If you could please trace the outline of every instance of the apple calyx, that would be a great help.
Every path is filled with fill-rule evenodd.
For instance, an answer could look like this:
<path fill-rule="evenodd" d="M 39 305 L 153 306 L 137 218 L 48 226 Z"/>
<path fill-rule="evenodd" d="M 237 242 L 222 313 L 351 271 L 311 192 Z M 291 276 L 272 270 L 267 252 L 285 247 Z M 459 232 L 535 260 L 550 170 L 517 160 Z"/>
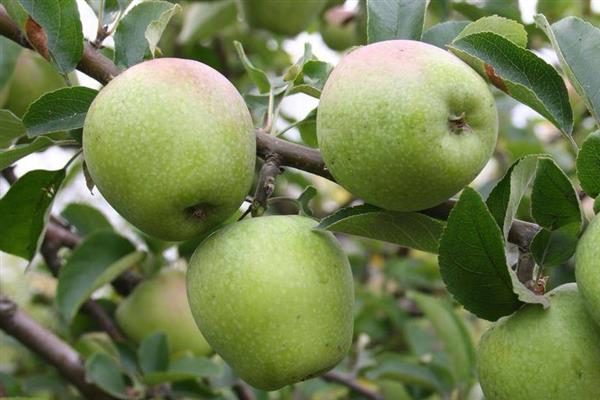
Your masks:
<path fill-rule="evenodd" d="M 207 219 L 208 215 L 208 210 L 210 209 L 210 205 L 206 203 L 200 203 L 193 206 L 187 208 L 186 211 L 191 214 L 192 217 L 201 221 L 203 221 Z"/>
<path fill-rule="evenodd" d="M 452 114 L 448 117 L 448 123 L 450 131 L 455 134 L 460 134 L 467 131 L 470 131 L 471 129 L 470 125 L 467 122 L 465 118 L 465 112 L 463 111 L 460 115 Z"/>

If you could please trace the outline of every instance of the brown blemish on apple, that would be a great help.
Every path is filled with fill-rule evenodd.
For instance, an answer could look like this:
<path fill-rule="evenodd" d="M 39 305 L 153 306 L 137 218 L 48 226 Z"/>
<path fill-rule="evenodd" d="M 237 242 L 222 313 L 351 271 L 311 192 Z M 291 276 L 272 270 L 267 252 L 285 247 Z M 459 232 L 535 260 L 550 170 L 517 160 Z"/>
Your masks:
<path fill-rule="evenodd" d="M 485 72 L 487 76 L 494 86 L 506 93 L 508 93 L 508 89 L 505 84 L 503 80 L 496 74 L 494 69 L 491 65 L 487 64 L 485 64 Z"/>

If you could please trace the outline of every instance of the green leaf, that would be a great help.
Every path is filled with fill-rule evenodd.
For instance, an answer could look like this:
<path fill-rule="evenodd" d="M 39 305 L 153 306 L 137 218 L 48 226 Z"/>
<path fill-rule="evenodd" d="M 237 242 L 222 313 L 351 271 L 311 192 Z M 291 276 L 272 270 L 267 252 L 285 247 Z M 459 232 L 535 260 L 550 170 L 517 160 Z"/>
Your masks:
<path fill-rule="evenodd" d="M 159 372 L 166 371 L 169 359 L 169 351 L 166 334 L 160 332 L 156 332 L 144 338 L 140 344 L 138 350 L 138 361 L 142 371 L 146 374 L 154 372 Z"/>
<path fill-rule="evenodd" d="M 377 362 L 375 367 L 370 369 L 366 372 L 366 377 L 372 380 L 376 380 L 386 378 L 403 382 L 409 384 L 436 391 L 443 394 L 448 392 L 448 389 L 442 380 L 434 373 L 432 369 L 419 363 L 418 361 L 400 354 L 388 354 L 377 357 Z"/>
<path fill-rule="evenodd" d="M 312 199 L 317 195 L 317 189 L 312 186 L 307 186 L 304 190 L 300 195 L 297 200 L 300 206 L 300 210 L 304 216 L 312 217 L 313 215 L 312 211 L 309 204 Z"/>
<path fill-rule="evenodd" d="M 209 38 L 222 29 L 236 22 L 237 14 L 237 7 L 235 1 L 231 0 L 223 0 L 212 2 L 198 2 L 191 4 L 185 13 L 184 18 L 183 25 L 177 39 L 177 43 L 186 43 L 191 40 L 200 41 Z"/>
<path fill-rule="evenodd" d="M 85 367 L 86 373 L 86 380 L 96 385 L 104 391 L 117 398 L 122 399 L 128 399 L 129 397 L 126 393 L 126 386 L 124 378 L 117 363 L 108 355 L 104 353 L 96 353 L 86 361 Z"/>
<path fill-rule="evenodd" d="M 18 58 L 22 51 L 22 47 L 5 37 L 0 37 L 0 91 L 5 88 L 13 74 Z M 0 102 L 0 107 L 3 106 Z"/>
<path fill-rule="evenodd" d="M 600 131 L 595 131 L 588 136 L 583 143 L 577 158 L 577 175 L 584 191 L 593 198 L 600 196 Z"/>
<path fill-rule="evenodd" d="M 551 231 L 545 228 L 536 234 L 530 245 L 530 250 L 536 262 L 542 266 L 556 266 L 561 264 L 570 259 L 574 254 L 578 240 L 578 235 L 581 228 L 579 224 L 575 223 L 563 226 L 555 230 Z"/>
<path fill-rule="evenodd" d="M 61 169 L 56 171 L 36 170 L 29 172 L 23 176 L 14 184 L 0 201 L 0 246 L 0 250 L 23 258 L 30 261 L 36 252 L 41 241 L 41 235 L 53 200 L 65 176 L 65 170 Z"/>
<path fill-rule="evenodd" d="M 61 88 L 45 94 L 30 105 L 23 118 L 23 122 L 27 129 L 27 136 L 34 137 L 43 134 L 81 128 L 83 126 L 87 112 L 98 91 L 93 89 L 81 86 Z"/>
<path fill-rule="evenodd" d="M 517 310 L 522 305 L 514 291 L 504 251 L 504 239 L 497 223 L 478 193 L 467 186 L 450 214 L 439 247 L 439 261 L 441 274 L 449 292 L 469 311 L 481 318 L 494 321 Z"/>
<path fill-rule="evenodd" d="M 43 136 L 41 137 L 37 137 L 34 141 L 20 145 L 17 145 L 0 153 L 0 170 L 9 166 L 20 159 L 38 151 L 44 150 L 49 147 L 56 145 L 71 144 L 76 142 L 68 141 L 55 141 L 47 137 Z"/>
<path fill-rule="evenodd" d="M 19 0 L 21 4 L 35 22 L 41 26 L 47 38 L 47 44 L 49 53 L 57 68 L 61 73 L 65 74 L 73 71 L 79 62 L 83 54 L 83 38 L 82 27 L 76 1 L 74 0 Z"/>
<path fill-rule="evenodd" d="M 127 13 L 120 21 L 114 34 L 115 50 L 114 59 L 116 64 L 121 68 L 126 68 L 139 63 L 143 61 L 146 54 L 153 55 L 156 44 L 168 22 L 173 14 L 180 10 L 180 6 L 166 1 L 156 1 L 152 0 L 140 3 L 127 12 Z"/>
<path fill-rule="evenodd" d="M 163 372 L 152 372 L 144 375 L 144 381 L 150 385 L 155 385 L 168 382 L 174 382 L 204 378 L 211 378 L 219 376 L 222 372 L 222 368 L 209 359 L 204 357 L 197 357 L 185 355 L 172 362 L 167 370 Z"/>
<path fill-rule="evenodd" d="M 84 301 L 89 298 L 94 291 L 108 283 L 126 270 L 143 260 L 144 253 L 135 251 L 135 247 L 126 239 L 110 231 L 99 231 L 87 237 L 73 252 L 65 264 L 61 269 L 57 288 L 56 301 L 58 309 L 68 322 L 71 321 Z"/>
<path fill-rule="evenodd" d="M 360 205 L 342 209 L 323 219 L 316 228 L 355 235 L 393 243 L 412 248 L 437 254 L 439 240 L 444 226 L 443 222 L 419 213 L 408 213 L 388 211 L 369 205 Z"/>
<path fill-rule="evenodd" d="M 480 18 L 495 14 L 515 20 L 520 20 L 521 16 L 519 8 L 519 4 L 518 0 L 480 0 L 471 3 L 465 2 L 452 2 L 452 8 L 472 20 L 476 20 Z"/>
<path fill-rule="evenodd" d="M 423 31 L 427 1 L 419 0 L 367 0 L 367 21 L 368 43 L 372 43 L 386 40 L 403 39 L 420 40 Z"/>
<path fill-rule="evenodd" d="M 26 129 L 21 120 L 17 117 L 9 110 L 0 110 L 0 148 L 4 148 L 8 147 L 13 143 L 15 139 L 25 134 Z"/>
<path fill-rule="evenodd" d="M 558 57 L 563 70 L 578 93 L 585 102 L 596 121 L 600 124 L 600 83 L 595 73 L 595 69 L 589 67 L 598 63 L 598 55 L 600 51 L 600 30 L 591 24 L 576 17 L 568 17 L 550 25 L 544 15 L 538 14 L 535 18 L 535 22 L 548 36 Z"/>
<path fill-rule="evenodd" d="M 421 41 L 434 45 L 443 49 L 446 49 L 447 45 L 451 43 L 458 35 L 470 22 L 468 21 L 447 21 L 433 26 L 424 32 Z"/>
<path fill-rule="evenodd" d="M 583 218 L 577 193 L 566 174 L 560 168 L 551 158 L 541 158 L 538 162 L 538 168 L 532 191 L 531 200 L 532 216 L 538 224 L 550 230 L 554 230 L 567 225 L 575 223 L 581 227 Z"/>
<path fill-rule="evenodd" d="M 478 64 L 473 66 L 494 85 L 514 98 L 538 112 L 559 128 L 565 137 L 572 142 L 571 134 L 573 125 L 572 113 L 565 84 L 560 76 L 554 68 L 530 51 L 519 46 L 499 35 L 489 32 L 482 32 L 467 36 L 453 42 L 449 47 L 451 51 L 467 61 L 472 58 L 476 60 Z"/>
<path fill-rule="evenodd" d="M 491 32 L 501 36 L 511 41 L 519 47 L 526 47 L 528 38 L 527 37 L 527 33 L 523 25 L 511 19 L 504 18 L 496 15 L 481 18 L 465 27 L 455 39 L 457 40 L 473 34 L 484 32 Z"/>
<path fill-rule="evenodd" d="M 98 16 L 100 12 L 100 7 L 101 3 L 104 3 L 102 14 L 102 25 L 108 25 L 115 21 L 119 14 L 119 13 L 124 11 L 128 6 L 131 0 L 86 0 L 86 1 Z"/>
<path fill-rule="evenodd" d="M 81 236 L 87 236 L 99 230 L 112 230 L 112 225 L 104 215 L 104 214 L 94 207 L 81 203 L 71 203 L 64 208 L 60 215 L 72 225 Z"/>
<path fill-rule="evenodd" d="M 460 389 L 461 393 L 466 394 L 471 386 L 475 379 L 475 372 L 476 356 L 472 338 L 463 321 L 456 313 L 450 305 L 444 300 L 415 292 L 409 292 L 408 297 L 414 301 L 432 324 L 440 341 L 442 342 L 444 351 L 447 354 L 451 364 L 450 369 L 454 377 L 455 383 Z"/>
<path fill-rule="evenodd" d="M 299 93 L 304 93 L 315 98 L 319 98 L 326 81 L 334 67 L 330 64 L 322 61 L 314 60 L 309 60 L 303 64 L 301 72 L 294 81 L 294 86 L 290 92 L 290 94 Z"/>
<path fill-rule="evenodd" d="M 507 239 L 514 218 L 518 210 L 519 205 L 536 172 L 538 159 L 536 155 L 522 157 L 514 163 L 490 193 L 486 202 L 489 209 L 498 224 L 502 228 L 504 238 Z"/>
<path fill-rule="evenodd" d="M 244 67 L 250 78 L 254 83 L 257 87 L 260 94 L 268 93 L 271 89 L 271 83 L 268 77 L 264 71 L 255 67 L 248 58 L 241 43 L 237 41 L 234 41 L 234 45 L 236 49 L 238 55 Z"/>

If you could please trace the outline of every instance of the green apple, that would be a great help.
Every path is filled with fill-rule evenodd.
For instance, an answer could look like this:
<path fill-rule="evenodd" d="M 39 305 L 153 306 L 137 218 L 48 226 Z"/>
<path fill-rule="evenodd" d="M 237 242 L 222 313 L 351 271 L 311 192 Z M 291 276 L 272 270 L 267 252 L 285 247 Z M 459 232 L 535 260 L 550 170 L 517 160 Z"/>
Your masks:
<path fill-rule="evenodd" d="M 481 386 L 487 400 L 533 400 L 600 399 L 600 333 L 584 307 L 583 301 L 575 283 L 560 286 L 549 293 L 551 304 L 545 311 L 540 305 L 526 305 L 511 316 L 503 318 L 494 324 L 481 338 L 478 351 L 478 367 Z"/>
<path fill-rule="evenodd" d="M 269 30 L 275 33 L 291 36 L 295 36 L 307 28 L 310 23 L 317 17 L 326 4 L 328 0 L 245 0 L 241 2 L 245 18 L 249 25 L 255 28 L 261 28 Z"/>
<path fill-rule="evenodd" d="M 170 352 L 174 354 L 186 351 L 190 351 L 197 355 L 206 355 L 210 353 L 211 349 L 194 322 L 186 294 L 186 282 L 185 273 L 180 270 L 162 270 L 158 275 L 139 284 L 134 290 L 124 301 L 120 303 L 116 311 L 116 319 L 119 326 L 127 336 L 136 342 L 140 342 L 144 337 L 160 331 L 166 335 L 169 346 Z"/>
<path fill-rule="evenodd" d="M 130 68 L 111 81 L 99 94 L 91 105 L 84 124 L 83 145 L 85 160 L 90 174 L 99 190 L 113 207 L 126 219 L 145 233 L 166 240 L 185 240 L 199 235 L 224 221 L 238 209 L 251 186 L 255 163 L 255 138 L 250 114 L 240 94 L 227 79 L 211 67 L 195 61 L 171 58 L 162 58 L 141 63 Z"/>
<path fill-rule="evenodd" d="M 358 30 L 357 16 L 355 12 L 345 10 L 343 6 L 339 6 L 330 9 L 325 12 L 322 19 L 320 29 L 321 36 L 328 47 L 334 50 L 342 51 L 360 44 L 360 36 Z"/>
<path fill-rule="evenodd" d="M 27 110 L 30 104 L 41 96 L 46 93 L 66 86 L 65 80 L 50 63 L 38 54 L 30 50 L 23 50 L 17 61 L 13 75 L 10 82 L 10 87 L 5 107 L 21 118 Z"/>
<path fill-rule="evenodd" d="M 580 289 L 583 298 L 590 314 L 600 327 L 600 214 L 595 216 L 582 236 L 578 244 L 576 254 L 576 266 L 575 270 L 577 283 Z"/>
<path fill-rule="evenodd" d="M 316 224 L 312 219 L 298 216 L 267 216 L 244 220 L 216 232 L 200 245 L 191 258 L 187 281 L 188 299 L 197 324 L 212 347 L 241 377 L 254 387 L 265 390 L 275 390 L 289 384 L 314 377 L 332 368 L 344 357 L 350 346 L 352 338 L 353 281 L 348 259 L 331 233 L 313 230 Z"/>
<path fill-rule="evenodd" d="M 495 102 L 484 80 L 466 64 L 448 52 L 425 43 L 406 40 L 391 40 L 372 44 L 355 50 L 346 55 L 332 72 L 323 89 L 317 116 L 317 133 L 319 146 L 326 164 L 338 183 L 367 202 L 390 210 L 405 211 L 421 210 L 437 205 L 452 196 L 475 178 L 489 160 L 496 143 L 498 127 Z"/>

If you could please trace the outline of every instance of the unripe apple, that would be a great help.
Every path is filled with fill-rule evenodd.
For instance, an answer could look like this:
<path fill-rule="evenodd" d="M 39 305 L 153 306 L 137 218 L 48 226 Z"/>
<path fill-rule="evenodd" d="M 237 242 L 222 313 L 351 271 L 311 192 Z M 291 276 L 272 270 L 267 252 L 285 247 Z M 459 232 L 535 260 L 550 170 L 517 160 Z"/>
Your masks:
<path fill-rule="evenodd" d="M 242 97 L 230 82 L 218 72 L 210 67 L 195 61 L 171 58 L 163 58 L 144 62 L 130 68 L 115 78 L 101 91 L 92 104 L 85 120 L 83 139 L 85 161 L 95 184 L 110 204 L 126 219 L 145 233 L 166 240 L 183 240 L 197 236 L 224 221 L 238 209 L 251 186 L 255 162 L 255 139 L 251 117 Z"/>
<path fill-rule="evenodd" d="M 164 270 L 156 276 L 141 283 L 134 290 L 124 301 L 120 303 L 116 311 L 116 319 L 119 326 L 127 336 L 138 343 L 147 336 L 160 331 L 166 335 L 170 352 L 175 353 L 190 351 L 197 355 L 206 355 L 210 353 L 211 349 L 194 322 L 186 294 L 186 280 L 184 272 L 176 270 Z"/>
<path fill-rule="evenodd" d="M 338 6 L 325 11 L 321 22 L 320 31 L 323 40 L 330 49 L 341 51 L 360 44 L 360 35 L 358 31 L 357 20 L 357 16 L 355 12 L 345 10 L 343 6 Z"/>
<path fill-rule="evenodd" d="M 600 214 L 595 216 L 582 236 L 578 244 L 576 254 L 576 266 L 575 270 L 577 283 L 585 303 L 590 314 L 600 327 Z"/>
<path fill-rule="evenodd" d="M 331 73 L 322 92 L 317 118 L 318 143 L 327 166 L 338 182 L 351 192 L 368 202 L 387 209 L 402 211 L 422 210 L 439 204 L 457 192 L 474 179 L 490 158 L 496 142 L 498 126 L 494 100 L 484 80 L 466 64 L 448 52 L 425 43 L 405 40 L 391 40 L 372 44 L 355 50 L 346 55 Z"/>
<path fill-rule="evenodd" d="M 269 216 L 249 219 L 229 226 L 215 233 L 200 245 L 191 258 L 187 281 L 188 295 L 192 311 L 198 326 L 214 350 L 248 383 L 262 390 L 275 390 L 289 384 L 314 377 L 334 367 L 345 355 L 351 345 L 353 326 L 353 282 L 348 259 L 331 233 L 313 230 L 315 222 L 309 218 L 297 216 Z"/>
<path fill-rule="evenodd" d="M 546 311 L 539 305 L 526 305 L 515 313 L 496 322 L 481 338 L 478 351 L 478 366 L 480 383 L 487 400 L 533 400 L 600 399 L 600 330 L 595 326 L 584 306 L 583 301 L 575 283 L 560 286 L 549 293 L 551 305 Z"/>
<path fill-rule="evenodd" d="M 44 94 L 66 86 L 65 80 L 48 61 L 35 52 L 28 50 L 23 50 L 17 61 L 12 78 L 9 83 L 10 87 L 5 107 L 21 118 L 27 110 L 30 104 Z"/>
<path fill-rule="evenodd" d="M 275 33 L 291 36 L 295 36 L 307 28 L 310 23 L 317 17 L 326 4 L 328 0 L 245 0 L 241 2 L 243 8 L 244 16 L 249 25 L 255 28 L 260 28 L 269 30 Z"/>

